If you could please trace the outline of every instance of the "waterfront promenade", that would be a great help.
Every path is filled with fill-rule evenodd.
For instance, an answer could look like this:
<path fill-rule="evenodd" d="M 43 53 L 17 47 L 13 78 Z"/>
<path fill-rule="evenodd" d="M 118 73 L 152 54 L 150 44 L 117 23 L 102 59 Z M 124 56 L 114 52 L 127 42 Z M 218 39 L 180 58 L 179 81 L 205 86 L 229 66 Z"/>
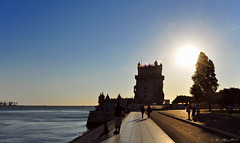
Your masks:
<path fill-rule="evenodd" d="M 74 143 L 88 143 L 86 142 L 97 143 L 101 142 L 104 143 L 173 143 L 174 141 L 156 124 L 149 118 L 147 118 L 146 113 L 143 119 L 140 112 L 131 112 L 124 118 L 122 124 L 120 132 L 120 134 L 115 135 L 113 134 L 114 128 L 113 121 L 108 122 L 108 124 L 112 124 L 108 127 L 110 128 L 110 132 L 108 135 L 99 138 L 98 136 L 101 132 L 103 128 L 103 127 L 98 128 L 93 132 L 87 134 L 71 142 Z"/>
<path fill-rule="evenodd" d="M 200 117 L 200 120 L 196 122 L 188 120 L 186 111 L 182 109 L 183 110 L 161 110 L 153 111 L 151 115 L 151 119 L 148 119 L 146 113 L 143 119 L 140 112 L 132 112 L 127 115 L 123 120 L 121 129 L 120 134 L 116 135 L 113 134 L 114 129 L 114 120 L 108 122 L 110 130 L 109 134 L 103 137 L 99 138 L 98 135 L 103 131 L 103 125 L 94 130 L 72 141 L 72 143 L 100 143 L 98 142 L 107 143 L 155 143 L 176 142 L 183 143 L 190 142 L 188 143 L 194 142 L 198 143 L 213 142 L 226 141 L 235 143 L 240 141 L 240 132 L 239 128 L 240 124 L 239 120 L 240 116 L 231 116 L 218 114 L 206 113 L 203 112 Z"/>

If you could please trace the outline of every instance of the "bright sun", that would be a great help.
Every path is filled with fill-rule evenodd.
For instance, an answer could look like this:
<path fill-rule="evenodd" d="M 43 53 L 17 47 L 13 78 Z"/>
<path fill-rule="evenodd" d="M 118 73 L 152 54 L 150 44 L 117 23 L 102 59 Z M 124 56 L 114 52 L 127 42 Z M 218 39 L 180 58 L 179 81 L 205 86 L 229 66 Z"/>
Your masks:
<path fill-rule="evenodd" d="M 180 47 L 176 54 L 176 59 L 178 64 L 182 66 L 192 66 L 196 64 L 199 52 L 198 51 L 194 46 L 190 45 L 187 45 Z"/>

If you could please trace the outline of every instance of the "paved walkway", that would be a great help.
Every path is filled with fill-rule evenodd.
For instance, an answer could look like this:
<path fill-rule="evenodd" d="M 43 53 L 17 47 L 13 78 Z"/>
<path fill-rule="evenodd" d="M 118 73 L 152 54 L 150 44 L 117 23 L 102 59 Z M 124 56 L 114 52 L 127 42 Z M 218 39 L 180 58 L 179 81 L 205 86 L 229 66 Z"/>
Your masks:
<path fill-rule="evenodd" d="M 206 112 L 201 113 L 199 121 L 195 122 L 191 120 L 188 120 L 188 115 L 186 111 L 187 110 L 160 110 L 155 112 L 157 112 L 175 118 L 188 123 L 203 127 L 210 130 L 226 135 L 231 137 L 238 138 L 240 139 L 240 130 L 239 128 L 240 124 L 239 120 L 239 116 L 237 116 L 229 117 L 228 115 L 218 114 L 204 113 Z"/>
<path fill-rule="evenodd" d="M 148 119 L 145 114 L 145 118 L 142 119 L 141 117 L 141 113 L 139 112 L 133 112 L 123 120 L 122 128 L 119 135 L 113 135 L 111 136 L 106 140 L 102 143 L 118 143 L 122 142 L 131 143 L 169 143 L 173 142 L 172 139 L 149 118 L 150 119 Z"/>
<path fill-rule="evenodd" d="M 152 121 L 152 119 L 146 117 L 146 113 L 144 118 L 141 118 L 141 113 L 139 112 L 131 112 L 130 114 L 125 117 L 122 123 L 120 134 L 115 135 L 113 134 L 114 128 L 110 127 L 110 133 L 107 135 L 103 137 L 97 137 L 94 139 L 88 141 L 88 142 L 95 143 L 100 143 L 98 142 L 107 143 L 172 143 L 174 142 L 159 126 Z M 74 141 L 76 142 L 80 141 L 79 139 L 78 141 Z"/>
<path fill-rule="evenodd" d="M 186 120 L 190 122 L 194 122 L 195 121 L 189 121 L 188 119 L 188 114 L 184 108 L 184 110 L 182 109 L 180 110 L 159 110 L 159 112 L 167 115 L 170 115 L 177 118 L 184 120 Z M 197 124 L 204 125 L 204 123 L 200 122 L 195 122 Z M 190 117 L 191 119 L 191 114 Z M 201 114 L 203 114 L 202 112 Z"/>

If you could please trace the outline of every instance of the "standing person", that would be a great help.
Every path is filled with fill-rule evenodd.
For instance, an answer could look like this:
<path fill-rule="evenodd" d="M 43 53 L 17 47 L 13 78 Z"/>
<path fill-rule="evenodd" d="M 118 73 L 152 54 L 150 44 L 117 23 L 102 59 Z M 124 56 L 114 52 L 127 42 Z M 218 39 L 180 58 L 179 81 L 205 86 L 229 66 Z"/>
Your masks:
<path fill-rule="evenodd" d="M 188 114 L 188 120 L 192 120 L 190 118 L 190 111 L 191 113 L 190 105 L 188 105 L 187 108 L 187 110 L 186 110 Z"/>
<path fill-rule="evenodd" d="M 232 116 L 232 111 L 233 107 L 229 104 L 228 107 L 228 112 L 229 116 Z"/>
<path fill-rule="evenodd" d="M 120 132 L 120 130 L 122 122 L 122 111 L 124 110 L 122 106 L 121 107 L 119 102 L 118 101 L 114 109 L 115 121 L 115 131 L 112 133 L 117 134 L 121 133 Z"/>
<path fill-rule="evenodd" d="M 143 104 L 141 108 L 142 118 L 143 118 L 145 110 L 144 106 Z"/>
<path fill-rule="evenodd" d="M 200 105 L 198 103 L 197 107 L 197 111 L 196 118 L 199 119 L 200 113 Z"/>
<path fill-rule="evenodd" d="M 192 117 L 193 121 L 196 121 L 195 112 L 196 114 L 196 109 L 194 105 L 192 107 Z"/>
<path fill-rule="evenodd" d="M 209 103 L 209 111 L 211 112 L 212 107 L 211 106 Z"/>
<path fill-rule="evenodd" d="M 150 114 L 152 111 L 151 107 L 150 106 L 149 104 L 147 108 L 148 118 L 150 118 Z"/>

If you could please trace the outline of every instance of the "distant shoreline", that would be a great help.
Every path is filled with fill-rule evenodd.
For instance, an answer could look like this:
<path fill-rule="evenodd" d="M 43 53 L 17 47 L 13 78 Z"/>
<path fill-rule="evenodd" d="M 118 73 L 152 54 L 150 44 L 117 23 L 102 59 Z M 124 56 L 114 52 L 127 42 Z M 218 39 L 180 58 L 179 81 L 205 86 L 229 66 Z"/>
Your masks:
<path fill-rule="evenodd" d="M 49 107 L 65 107 L 63 106 L 68 107 L 77 107 L 82 106 L 80 107 L 85 107 L 98 106 L 96 105 L 1 105 L 0 107 L 13 106 L 41 106 L 46 107 L 44 106 Z"/>

